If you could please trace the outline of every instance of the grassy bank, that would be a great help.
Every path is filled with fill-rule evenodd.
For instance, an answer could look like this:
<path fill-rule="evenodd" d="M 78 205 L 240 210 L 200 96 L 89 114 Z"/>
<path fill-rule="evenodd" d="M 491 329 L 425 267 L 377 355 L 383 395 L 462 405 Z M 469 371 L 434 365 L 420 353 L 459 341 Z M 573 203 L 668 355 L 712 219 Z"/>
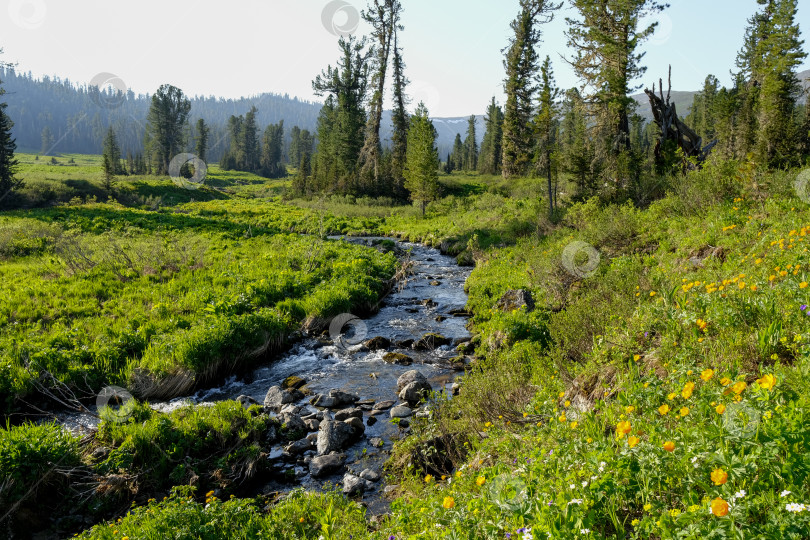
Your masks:
<path fill-rule="evenodd" d="M 412 208 L 387 206 L 387 201 L 250 199 L 239 197 L 180 204 L 160 212 L 119 208 L 145 231 L 152 227 L 182 237 L 193 223 L 230 249 L 276 253 L 273 238 L 303 249 L 320 241 L 286 235 L 290 232 L 398 234 L 438 245 L 477 264 L 467 284 L 477 351 L 476 366 L 464 376 L 460 397 L 437 401 L 432 419 L 413 421 L 414 435 L 399 443 L 389 466 L 389 483 L 399 485 L 390 515 L 371 525 L 359 506 L 338 496 L 298 493 L 273 503 L 262 499 L 233 499 L 180 490 L 165 500 L 142 501 L 127 515 L 84 532 L 83 538 L 150 538 L 171 530 L 176 538 L 215 538 L 226 526 L 239 525 L 245 537 L 334 538 L 807 538 L 810 524 L 810 474 L 808 425 L 810 262 L 806 244 L 810 229 L 810 209 L 792 190 L 797 171 L 772 173 L 725 163 L 667 182 L 668 195 L 644 207 L 596 201 L 569 202 L 553 222 L 541 216 L 546 208 L 532 179 L 505 186 L 498 178 L 444 177 L 448 196 L 430 205 L 425 220 Z M 322 261 L 324 279 L 344 286 L 374 271 L 383 276 L 393 268 L 390 258 L 341 244 L 327 243 L 336 252 Z M 125 425 L 107 441 L 126 469 L 149 457 L 144 440 L 161 439 L 159 414 L 142 428 Z M 101 235 L 111 226 L 101 206 L 45 210 L 71 214 L 71 227 L 84 234 Z M 531 292 L 536 307 L 506 311 L 494 307 L 504 293 L 515 288 Z M 153 343 L 184 350 L 192 325 Z M 301 291 L 299 319 L 324 305 L 310 298 L 318 285 Z M 261 311 L 235 302 L 223 305 L 226 321 Z M 16 256 L 15 265 L 54 256 L 47 245 Z M 177 417 L 166 431 L 193 441 L 196 433 Z M 251 275 L 251 265 L 224 266 L 234 275 Z M 427 459 L 430 447 L 448 455 L 447 463 Z M 283 259 L 290 272 L 297 272 L 292 247 Z M 166 369 L 158 362 L 142 365 L 158 373 Z M 199 366 L 190 352 L 183 366 Z M 68 440 L 65 452 L 80 459 Z M 169 321 L 183 316 L 183 311 L 171 311 Z"/>

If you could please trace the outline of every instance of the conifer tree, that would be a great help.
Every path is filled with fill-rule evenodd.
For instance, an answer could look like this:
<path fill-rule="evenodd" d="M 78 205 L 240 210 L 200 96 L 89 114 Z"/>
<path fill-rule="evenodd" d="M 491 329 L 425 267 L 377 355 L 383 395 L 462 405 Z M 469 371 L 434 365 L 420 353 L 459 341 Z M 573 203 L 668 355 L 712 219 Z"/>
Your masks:
<path fill-rule="evenodd" d="M 463 145 L 463 150 L 464 154 L 463 161 L 463 171 L 476 171 L 478 162 L 478 147 L 476 137 L 476 119 L 474 115 L 471 115 L 468 120 L 468 127 L 465 139 Z"/>
<path fill-rule="evenodd" d="M 404 198 L 406 194 L 404 186 L 404 169 L 407 152 L 407 134 L 409 126 L 409 119 L 407 111 L 408 99 L 405 92 L 409 82 L 404 72 L 405 66 L 402 57 L 402 51 L 398 44 L 398 28 L 394 28 L 393 56 L 393 98 L 392 127 L 391 170 L 393 186 L 393 195 L 398 198 Z"/>
<path fill-rule="evenodd" d="M 244 153 L 244 162 L 241 170 L 255 173 L 259 171 L 261 167 L 261 154 L 260 143 L 256 118 L 257 110 L 253 105 L 250 110 L 246 113 L 242 130 L 242 145 Z"/>
<path fill-rule="evenodd" d="M 324 189 L 335 189 L 343 193 L 361 193 L 361 186 L 357 185 L 356 171 L 361 149 L 364 144 L 364 130 L 366 123 L 365 103 L 369 69 L 368 60 L 371 51 L 366 48 L 366 40 L 349 36 L 340 38 L 341 59 L 336 67 L 329 66 L 313 82 L 313 90 L 318 96 L 328 95 L 318 122 L 318 151 L 317 174 Z"/>
<path fill-rule="evenodd" d="M 758 59 L 752 74 L 759 85 L 759 97 L 757 111 L 757 156 L 764 164 L 776 167 L 798 163 L 798 141 L 794 115 L 798 97 L 802 91 L 796 70 L 806 56 L 803 50 L 799 27 L 796 21 L 797 0 L 757 0 L 766 6 L 759 19 L 761 27 L 755 49 Z"/>
<path fill-rule="evenodd" d="M 520 0 L 520 13 L 511 24 L 513 33 L 504 62 L 506 73 L 505 89 L 507 97 L 504 114 L 502 150 L 502 173 L 504 178 L 511 178 L 525 173 L 531 160 L 531 153 L 533 146 L 533 137 L 530 124 L 532 111 L 534 106 L 534 95 L 537 89 L 535 81 L 538 68 L 538 55 L 536 48 L 541 39 L 540 24 L 550 22 L 553 18 L 554 12 L 562 6 L 546 0 Z"/>
<path fill-rule="evenodd" d="M 41 135 L 41 151 L 40 153 L 44 156 L 50 155 L 52 149 L 54 144 L 54 137 L 51 130 L 49 126 L 46 125 L 42 130 Z"/>
<path fill-rule="evenodd" d="M 455 136 L 451 157 L 453 164 L 453 170 L 462 170 L 464 167 L 464 146 L 460 134 L 457 133 L 456 138 Z"/>
<path fill-rule="evenodd" d="M 196 138 L 195 153 L 198 158 L 203 161 L 206 161 L 206 155 L 210 130 L 203 119 L 201 118 L 197 120 L 196 129 Z"/>
<path fill-rule="evenodd" d="M 645 15 L 662 11 L 669 6 L 654 0 L 572 0 L 573 7 L 578 11 L 579 19 L 567 18 L 568 28 L 566 34 L 569 46 L 575 51 L 575 55 L 569 62 L 584 85 L 591 92 L 583 97 L 593 108 L 589 112 L 595 122 L 594 140 L 601 142 L 597 156 L 600 161 L 597 167 L 605 167 L 614 182 L 618 183 L 633 175 L 631 150 L 629 118 L 635 106 L 631 93 L 639 87 L 631 87 L 630 83 L 641 76 L 647 69 L 640 64 L 643 54 L 636 51 L 642 42 L 653 34 L 657 23 L 639 29 L 639 21 Z"/>
<path fill-rule="evenodd" d="M 438 154 L 435 143 L 436 137 L 436 132 L 424 103 L 420 103 L 410 121 L 405 172 L 406 187 L 410 192 L 411 199 L 419 203 L 424 217 L 427 203 L 435 199 L 438 194 L 438 169 L 439 163 Z"/>
<path fill-rule="evenodd" d="M 191 106 L 189 101 L 180 89 L 170 85 L 166 84 L 161 86 L 153 96 L 147 118 L 147 126 L 146 131 L 151 153 L 155 160 L 158 170 L 158 174 L 167 174 L 170 161 L 176 155 L 185 147 L 185 129 Z"/>
<path fill-rule="evenodd" d="M 553 177 L 556 176 L 556 168 L 555 164 L 557 151 L 557 118 L 558 112 L 556 103 L 559 93 L 555 83 L 550 59 L 547 55 L 541 67 L 541 81 L 539 91 L 539 105 L 534 122 L 537 144 L 537 149 L 535 153 L 535 168 L 537 173 L 546 177 L 547 183 L 547 191 L 549 199 L 549 218 L 553 217 L 555 206 L 555 191 L 552 184 Z"/>
<path fill-rule="evenodd" d="M 121 152 L 116 135 L 112 127 L 110 125 L 104 139 L 102 155 L 104 174 L 105 172 L 105 180 L 104 184 L 105 190 L 110 191 L 115 176 L 123 173 L 123 168 L 121 165 Z"/>
<path fill-rule="evenodd" d="M 4 102 L 0 102 L 0 203 L 10 195 L 14 191 L 22 188 L 24 184 L 23 180 L 15 177 L 18 166 L 18 161 L 15 157 L 16 146 L 16 142 L 12 135 L 11 130 L 14 124 L 6 112 L 8 104 Z M 4 89 L 0 86 L 0 97 L 5 93 Z"/>
<path fill-rule="evenodd" d="M 483 174 L 497 175 L 501 173 L 501 167 L 502 153 L 501 148 L 502 140 L 503 112 L 493 96 L 491 103 L 488 106 L 484 121 L 485 123 L 485 132 L 482 140 L 479 158 L 479 172 Z"/>

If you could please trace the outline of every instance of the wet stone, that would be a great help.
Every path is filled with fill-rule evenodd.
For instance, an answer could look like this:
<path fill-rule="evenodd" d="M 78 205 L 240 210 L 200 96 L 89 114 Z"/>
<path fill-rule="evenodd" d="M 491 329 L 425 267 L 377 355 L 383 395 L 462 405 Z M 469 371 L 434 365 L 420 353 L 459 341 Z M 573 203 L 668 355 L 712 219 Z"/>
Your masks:
<path fill-rule="evenodd" d="M 398 406 L 394 407 L 390 410 L 390 414 L 391 418 L 405 418 L 410 416 L 414 413 L 411 408 L 403 405 Z"/>

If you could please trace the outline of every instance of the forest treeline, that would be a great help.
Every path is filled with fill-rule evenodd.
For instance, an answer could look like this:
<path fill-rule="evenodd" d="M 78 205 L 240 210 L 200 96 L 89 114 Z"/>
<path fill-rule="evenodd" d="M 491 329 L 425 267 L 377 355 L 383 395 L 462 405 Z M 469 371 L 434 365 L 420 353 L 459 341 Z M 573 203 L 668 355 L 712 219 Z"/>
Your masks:
<path fill-rule="evenodd" d="M 68 81 L 33 79 L 5 67 L 5 85 L 16 93 L 15 108 L 7 107 L 18 145 L 31 147 L 38 136 L 43 154 L 67 138 L 79 150 L 96 153 L 103 147 L 109 156 L 108 175 L 131 173 L 166 173 L 172 155 L 191 151 L 230 170 L 250 171 L 268 177 L 285 177 L 288 165 L 296 170 L 292 190 L 302 196 L 329 193 L 428 201 L 437 193 L 436 186 L 423 186 L 415 196 L 409 161 L 427 171 L 424 154 L 409 156 L 409 131 L 420 124 L 411 118 L 404 52 L 400 44 L 402 5 L 399 0 L 371 0 L 361 15 L 372 29 L 367 36 L 352 35 L 339 38 L 337 60 L 313 79 L 313 91 L 324 99 L 323 107 L 278 96 L 263 96 L 267 106 L 240 101 L 186 97 L 181 90 L 166 84 L 150 96 L 100 95 L 96 87 L 76 87 Z M 662 140 L 660 127 L 641 116 L 632 94 L 642 88 L 633 84 L 648 77 L 641 47 L 657 27 L 640 23 L 670 7 L 658 0 L 609 0 L 611 10 L 594 0 L 569 0 L 571 17 L 566 18 L 567 61 L 581 83 L 570 90 L 557 87 L 551 55 L 543 52 L 543 26 L 559 15 L 564 1 L 520 0 L 520 10 L 511 24 L 511 36 L 504 54 L 506 103 L 487 103 L 482 138 L 473 115 L 446 155 L 435 158 L 435 169 L 473 171 L 510 178 L 529 176 L 542 178 L 547 186 L 550 213 L 554 214 L 561 176 L 575 184 L 575 199 L 598 195 L 611 200 L 629 199 L 642 203 L 657 195 L 655 178 L 700 166 L 696 157 L 683 152 L 676 140 Z M 802 164 L 810 149 L 810 108 L 797 70 L 806 56 L 797 20 L 797 0 L 762 0 L 740 35 L 741 46 L 732 71 L 733 85 L 724 87 L 710 74 L 684 120 L 720 159 L 750 159 L 774 169 Z M 393 102 L 390 118 L 391 132 L 383 135 L 384 103 Z M 666 74 L 666 66 L 656 66 L 650 82 Z M 436 129 L 430 121 L 434 142 L 431 154 L 436 153 Z M 96 106 L 119 98 L 115 107 Z M 36 133 L 44 118 L 53 121 Z M 429 119 L 430 110 L 419 113 Z"/>

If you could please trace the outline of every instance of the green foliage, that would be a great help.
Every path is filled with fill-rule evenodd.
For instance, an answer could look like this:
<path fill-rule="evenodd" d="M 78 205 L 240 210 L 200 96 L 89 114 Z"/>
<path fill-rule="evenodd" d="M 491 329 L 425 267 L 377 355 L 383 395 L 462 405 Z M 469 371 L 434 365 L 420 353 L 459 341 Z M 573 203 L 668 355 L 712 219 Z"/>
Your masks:
<path fill-rule="evenodd" d="M 55 469 L 60 468 L 64 470 L 80 464 L 78 439 L 55 424 L 49 423 L 37 424 L 28 423 L 17 426 L 6 425 L 4 429 L 0 429 L 0 507 L 7 509 L 24 497 L 31 501 L 36 500 L 37 493 L 46 492 L 50 489 L 66 487 L 64 479 Z"/>
<path fill-rule="evenodd" d="M 405 187 L 411 192 L 411 199 L 420 202 L 423 216 L 425 213 L 427 203 L 436 198 L 438 189 L 438 173 L 439 159 L 435 144 L 436 131 L 429 117 L 428 112 L 424 104 L 420 103 L 411 119 L 411 123 L 408 133 L 408 144 L 405 168 Z"/>

